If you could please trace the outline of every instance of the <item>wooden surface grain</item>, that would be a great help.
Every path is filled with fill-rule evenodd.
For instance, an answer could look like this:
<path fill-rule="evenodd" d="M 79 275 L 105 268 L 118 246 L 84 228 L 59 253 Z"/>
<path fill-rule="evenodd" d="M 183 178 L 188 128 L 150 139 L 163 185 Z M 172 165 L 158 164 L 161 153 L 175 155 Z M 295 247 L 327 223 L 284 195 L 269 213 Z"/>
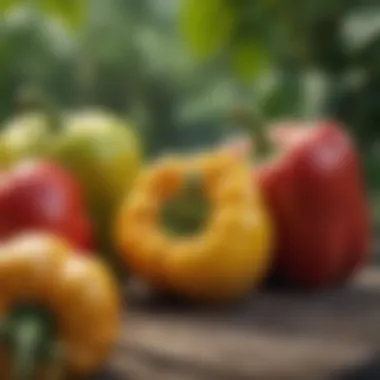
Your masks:
<path fill-rule="evenodd" d="M 244 302 L 219 310 L 202 309 L 170 302 L 159 302 L 145 297 L 131 298 L 126 309 L 125 324 L 118 346 L 107 368 L 95 380 L 270 380 L 380 379 L 380 355 L 378 362 L 377 356 L 380 351 L 380 269 L 368 268 L 346 287 L 312 295 L 283 293 L 255 294 Z"/>

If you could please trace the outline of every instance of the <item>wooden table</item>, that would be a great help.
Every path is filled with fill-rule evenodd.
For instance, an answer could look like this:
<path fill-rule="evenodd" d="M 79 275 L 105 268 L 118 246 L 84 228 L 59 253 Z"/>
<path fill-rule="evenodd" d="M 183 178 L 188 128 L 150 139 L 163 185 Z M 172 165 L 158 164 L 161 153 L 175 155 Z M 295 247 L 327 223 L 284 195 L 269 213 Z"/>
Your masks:
<path fill-rule="evenodd" d="M 201 310 L 194 307 L 149 301 L 130 301 L 125 318 L 125 327 L 118 346 L 106 371 L 96 376 L 97 380 L 270 380 L 373 379 L 380 379 L 380 269 L 369 268 L 364 271 L 347 287 L 313 295 L 268 293 L 255 295 L 245 302 L 223 310 Z"/>

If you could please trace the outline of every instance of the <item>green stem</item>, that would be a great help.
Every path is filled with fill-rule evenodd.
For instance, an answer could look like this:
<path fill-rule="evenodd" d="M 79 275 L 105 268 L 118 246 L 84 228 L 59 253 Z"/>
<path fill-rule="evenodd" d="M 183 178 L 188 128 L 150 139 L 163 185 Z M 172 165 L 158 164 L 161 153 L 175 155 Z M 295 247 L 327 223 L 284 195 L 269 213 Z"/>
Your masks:
<path fill-rule="evenodd" d="M 54 103 L 40 88 L 32 86 L 22 88 L 17 97 L 17 102 L 18 108 L 22 111 L 38 111 L 42 113 L 47 117 L 48 121 L 50 127 L 52 132 L 58 131 L 62 129 L 63 123 L 62 116 L 58 108 Z"/>
<path fill-rule="evenodd" d="M 247 131 L 252 139 L 254 143 L 255 154 L 261 157 L 264 157 L 270 154 L 272 150 L 272 147 L 269 139 L 267 135 L 266 124 L 262 118 L 257 114 L 244 109 L 238 109 L 234 111 L 233 119 Z"/>
<path fill-rule="evenodd" d="M 14 350 L 13 373 L 12 380 L 29 380 L 33 379 L 36 369 L 37 353 L 39 348 L 42 343 L 45 326 L 45 321 L 38 316 L 32 315 L 26 315 L 18 321 L 13 337 L 14 339 Z"/>
<path fill-rule="evenodd" d="M 61 343 L 57 342 L 58 343 L 53 343 L 49 356 L 49 361 L 48 374 L 47 378 L 50 380 L 61 380 L 64 378 L 65 364 L 65 351 Z"/>
<path fill-rule="evenodd" d="M 7 319 L 3 319 L 1 320 L 0 321 L 0 341 L 5 339 L 8 334 L 9 330 L 9 326 L 8 321 Z"/>
<path fill-rule="evenodd" d="M 178 195 L 174 195 L 172 199 L 164 206 L 163 213 L 163 220 L 164 224 L 170 232 L 181 235 L 186 235 L 196 233 L 201 228 L 209 210 L 208 201 L 203 190 L 203 177 L 198 173 L 190 173 L 186 178 L 183 188 Z"/>

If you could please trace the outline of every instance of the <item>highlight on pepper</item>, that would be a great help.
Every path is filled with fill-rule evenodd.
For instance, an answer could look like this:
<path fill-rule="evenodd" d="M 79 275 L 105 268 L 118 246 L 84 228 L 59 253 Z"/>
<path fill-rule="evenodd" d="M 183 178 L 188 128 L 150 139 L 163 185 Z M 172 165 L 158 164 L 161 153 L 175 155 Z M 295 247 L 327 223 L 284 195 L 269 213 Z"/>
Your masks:
<path fill-rule="evenodd" d="M 79 249 L 81 254 L 89 254 L 94 248 L 95 238 L 93 224 L 87 209 L 84 195 L 80 185 L 73 174 L 57 164 L 44 160 L 29 160 L 19 162 L 0 174 L 0 241 L 4 241 L 22 232 L 30 230 L 41 230 L 49 232 L 66 239 Z"/>

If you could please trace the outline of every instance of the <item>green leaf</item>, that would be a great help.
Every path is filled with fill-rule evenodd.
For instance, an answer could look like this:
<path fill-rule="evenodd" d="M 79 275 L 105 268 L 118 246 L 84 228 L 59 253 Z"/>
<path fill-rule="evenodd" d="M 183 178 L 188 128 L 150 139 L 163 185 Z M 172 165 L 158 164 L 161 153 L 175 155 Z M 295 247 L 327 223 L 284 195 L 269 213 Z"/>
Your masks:
<path fill-rule="evenodd" d="M 297 70 L 290 69 L 288 70 L 283 69 L 280 73 L 277 73 L 264 93 L 261 94 L 259 102 L 260 108 L 267 119 L 275 119 L 285 117 L 292 117 L 301 115 L 303 112 L 303 102 L 302 79 Z M 262 84 L 261 87 L 265 87 Z"/>
<path fill-rule="evenodd" d="M 260 44 L 254 40 L 250 39 L 244 39 L 236 42 L 232 48 L 232 55 L 231 59 L 233 67 L 236 73 L 244 80 L 251 80 L 256 78 L 260 75 L 265 71 L 270 68 L 271 62 L 268 51 Z"/>
<path fill-rule="evenodd" d="M 23 3 L 23 1 L 21 0 L 2 0 L 0 3 L 0 12 L 3 13 L 7 12 L 11 7 L 16 6 Z"/>
<path fill-rule="evenodd" d="M 71 26 L 79 26 L 83 21 L 86 8 L 87 0 L 37 0 L 33 1 L 23 0 L 0 0 L 0 15 L 5 14 L 9 11 L 19 7 L 28 6 L 35 6 L 42 12 L 60 19 L 65 23 Z"/>
<path fill-rule="evenodd" d="M 73 27 L 76 27 L 83 22 L 87 3 L 87 0 L 37 0 L 33 1 L 23 0 L 0 0 L 0 15 L 6 14 L 11 10 L 25 6 L 36 6 L 37 9 L 43 13 L 61 19 L 64 23 Z"/>
<path fill-rule="evenodd" d="M 86 11 L 87 0 L 39 0 L 40 2 L 41 11 L 61 19 L 65 24 L 75 27 L 82 24 L 84 20 L 85 11 Z"/>
<path fill-rule="evenodd" d="M 180 19 L 181 29 L 184 36 L 191 49 L 202 59 L 211 57 L 217 53 L 228 43 L 234 27 L 235 19 L 234 14 L 228 6 L 227 2 L 222 0 L 183 0 L 180 15 Z"/>
<path fill-rule="evenodd" d="M 372 73 L 380 78 L 380 33 L 375 36 L 362 47 L 356 51 L 354 58 L 356 64 L 362 68 L 368 73 Z"/>

